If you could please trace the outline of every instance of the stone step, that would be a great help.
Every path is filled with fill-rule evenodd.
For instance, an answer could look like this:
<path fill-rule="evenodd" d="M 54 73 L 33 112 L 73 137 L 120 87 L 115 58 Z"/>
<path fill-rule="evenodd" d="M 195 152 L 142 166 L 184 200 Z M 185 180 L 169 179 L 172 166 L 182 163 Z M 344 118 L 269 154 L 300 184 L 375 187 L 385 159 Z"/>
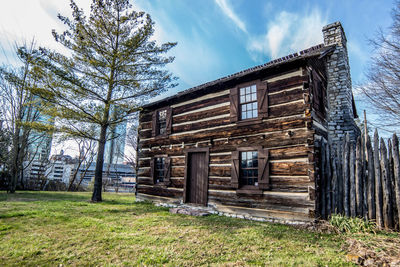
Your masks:
<path fill-rule="evenodd" d="M 211 214 L 208 211 L 200 209 L 188 208 L 184 207 L 186 208 L 177 207 L 179 208 L 172 208 L 168 211 L 171 213 L 178 214 L 182 214 L 194 216 L 207 216 Z"/>

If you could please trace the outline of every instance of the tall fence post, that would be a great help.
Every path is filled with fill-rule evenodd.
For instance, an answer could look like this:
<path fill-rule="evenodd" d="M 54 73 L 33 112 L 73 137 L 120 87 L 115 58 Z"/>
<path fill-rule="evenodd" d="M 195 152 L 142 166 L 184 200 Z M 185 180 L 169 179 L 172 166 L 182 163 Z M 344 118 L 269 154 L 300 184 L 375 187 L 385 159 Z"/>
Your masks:
<path fill-rule="evenodd" d="M 391 203 L 391 185 L 389 167 L 387 152 L 387 149 L 384 141 L 382 137 L 380 140 L 381 164 L 382 181 L 383 187 L 383 210 L 384 226 L 388 229 L 393 228 L 393 211 Z"/>
<path fill-rule="evenodd" d="M 369 219 L 368 218 L 368 181 L 367 168 L 367 164 L 366 157 L 367 159 L 366 150 L 366 138 L 362 135 L 361 142 L 361 152 L 362 172 L 362 190 L 363 198 L 362 209 L 363 213 L 362 215 L 365 220 Z"/>
<path fill-rule="evenodd" d="M 325 187 L 326 196 L 326 214 L 328 218 L 331 214 L 331 170 L 331 163 L 330 150 L 329 143 L 326 143 L 326 151 L 325 149 L 326 156 L 325 154 L 326 162 L 326 184 L 325 182 L 326 188 Z"/>
<path fill-rule="evenodd" d="M 319 189 L 321 193 L 320 196 L 321 196 L 319 201 L 321 209 L 320 210 L 321 216 L 324 220 L 326 217 L 326 193 L 327 193 L 325 189 L 326 177 L 326 154 L 325 150 L 326 150 L 325 142 L 321 139 L 320 160 L 320 183 Z"/>
<path fill-rule="evenodd" d="M 366 145 L 368 162 L 368 218 L 372 220 L 376 219 L 376 215 L 375 196 L 375 174 L 374 159 L 374 155 L 371 143 L 371 140 L 369 134 L 367 137 L 367 141 Z"/>
<path fill-rule="evenodd" d="M 350 215 L 350 205 L 349 201 L 350 195 L 350 172 L 349 168 L 350 152 L 350 145 L 349 136 L 350 135 L 346 134 L 345 143 L 344 141 L 343 158 L 343 192 L 344 196 L 343 201 L 344 210 L 344 214 L 349 217 Z"/>
<path fill-rule="evenodd" d="M 339 213 L 337 201 L 338 199 L 338 186 L 337 163 L 338 165 L 337 160 L 336 153 L 333 153 L 334 149 L 333 152 L 331 149 L 330 153 L 331 152 L 330 156 L 332 160 L 331 159 L 332 171 L 331 191 L 332 192 L 331 197 L 331 213 Z"/>
<path fill-rule="evenodd" d="M 356 186 L 355 167 L 356 164 L 355 159 L 355 147 L 353 142 L 350 142 L 350 163 L 349 161 L 350 177 L 349 181 L 350 183 L 350 200 L 349 198 L 350 206 L 350 213 L 352 217 L 356 217 L 356 201 L 357 203 L 356 196 Z"/>
<path fill-rule="evenodd" d="M 343 145 L 344 144 L 340 143 L 337 146 L 337 173 L 337 195 L 336 199 L 337 211 L 339 214 L 343 214 L 344 210 L 343 200 L 344 198 L 344 190 L 343 169 L 343 153 L 342 151 Z"/>
<path fill-rule="evenodd" d="M 388 174 L 390 182 L 390 188 L 389 186 L 390 192 L 390 202 L 392 210 L 393 215 L 392 222 L 395 227 L 397 224 L 397 217 L 396 198 L 395 186 L 394 173 L 394 164 L 393 153 L 392 142 L 390 138 L 388 140 L 388 166 L 389 170 Z"/>
<path fill-rule="evenodd" d="M 382 186 L 381 173 L 381 169 L 379 157 L 380 153 L 379 152 L 379 137 L 377 129 L 376 128 L 374 135 L 374 155 L 375 177 L 375 188 L 376 216 L 376 221 L 378 226 L 381 227 L 383 226 L 383 218 L 382 209 L 383 199 Z"/>
<path fill-rule="evenodd" d="M 399 148 L 399 142 L 397 137 L 396 134 L 393 134 L 393 147 L 392 145 L 393 153 L 393 167 L 394 171 L 393 176 L 395 183 L 395 195 L 397 211 L 397 223 L 398 227 L 400 224 L 400 169 Z"/>
<path fill-rule="evenodd" d="M 356 145 L 356 156 L 355 177 L 355 184 L 356 204 L 356 215 L 359 216 L 363 216 L 363 171 L 362 152 L 361 137 L 358 137 Z"/>

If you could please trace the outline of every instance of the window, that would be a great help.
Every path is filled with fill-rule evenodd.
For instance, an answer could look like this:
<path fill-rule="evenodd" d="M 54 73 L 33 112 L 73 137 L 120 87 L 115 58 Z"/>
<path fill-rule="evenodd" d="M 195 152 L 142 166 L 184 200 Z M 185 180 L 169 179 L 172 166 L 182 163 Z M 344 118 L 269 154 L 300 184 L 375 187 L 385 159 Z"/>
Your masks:
<path fill-rule="evenodd" d="M 151 179 L 152 177 L 153 184 L 158 184 L 164 186 L 169 186 L 170 182 L 170 167 L 171 159 L 167 156 L 169 155 L 157 155 L 150 161 L 151 175 Z"/>
<path fill-rule="evenodd" d="M 165 109 L 163 110 L 157 111 L 157 133 L 158 135 L 162 135 L 166 134 L 166 128 L 167 110 Z"/>
<path fill-rule="evenodd" d="M 248 185 L 253 186 L 258 186 L 258 152 L 256 151 L 243 151 L 245 152 L 240 152 L 240 185 L 244 186 Z"/>
<path fill-rule="evenodd" d="M 168 137 L 169 134 L 171 134 L 172 124 L 172 109 L 169 107 L 165 107 L 154 111 L 152 117 L 152 137 L 159 137 L 164 138 Z"/>
<path fill-rule="evenodd" d="M 268 149 L 266 149 L 261 146 L 255 146 L 251 147 L 238 147 L 236 151 L 232 151 L 231 176 L 231 186 L 237 189 L 237 193 L 245 193 L 252 192 L 250 193 L 260 194 L 261 190 L 267 190 L 270 188 L 269 181 L 269 155 Z"/>
<path fill-rule="evenodd" d="M 240 89 L 240 112 L 241 116 L 240 119 L 244 120 L 246 119 L 257 118 L 258 116 L 257 93 L 257 88 L 255 84 L 247 87 L 241 88 Z"/>
<path fill-rule="evenodd" d="M 165 170 L 165 158 L 158 157 L 160 158 L 155 158 L 155 179 L 156 183 L 163 182 L 164 182 Z"/>
<path fill-rule="evenodd" d="M 236 122 L 239 124 L 248 124 L 259 123 L 263 119 L 268 117 L 268 85 L 266 81 L 257 80 L 246 83 L 240 84 L 230 89 L 229 100 L 230 98 L 230 122 Z"/>

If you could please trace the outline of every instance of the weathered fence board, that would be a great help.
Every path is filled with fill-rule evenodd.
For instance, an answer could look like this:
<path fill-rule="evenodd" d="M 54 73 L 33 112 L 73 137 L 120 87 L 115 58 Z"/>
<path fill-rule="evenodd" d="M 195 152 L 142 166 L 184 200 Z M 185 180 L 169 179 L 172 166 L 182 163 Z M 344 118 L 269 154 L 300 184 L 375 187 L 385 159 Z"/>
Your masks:
<path fill-rule="evenodd" d="M 390 188 L 391 184 L 389 171 L 389 167 L 387 153 L 387 149 L 384 141 L 381 137 L 380 141 L 381 153 L 381 171 L 382 175 L 383 195 L 383 210 L 384 224 L 385 228 L 393 228 L 393 211 L 391 203 L 391 190 Z"/>
<path fill-rule="evenodd" d="M 357 208 L 356 213 L 357 216 L 362 216 L 363 214 L 363 164 L 362 159 L 363 161 L 362 153 L 362 149 L 361 138 L 360 136 L 357 140 L 356 147 L 356 161 L 355 178 L 356 208 Z"/>
<path fill-rule="evenodd" d="M 376 130 L 374 134 L 374 155 L 375 177 L 375 197 L 376 217 L 376 221 L 378 226 L 381 227 L 383 226 L 383 216 L 382 211 L 383 197 L 382 188 L 381 173 L 381 169 L 379 155 L 380 157 L 379 148 L 379 136 L 377 130 Z"/>
<path fill-rule="evenodd" d="M 400 170 L 399 149 L 399 142 L 397 137 L 395 133 L 392 138 L 393 140 L 393 148 L 392 146 L 393 152 L 393 176 L 395 184 L 395 197 L 396 201 L 397 219 L 397 224 L 399 228 L 400 222 Z"/>
<path fill-rule="evenodd" d="M 370 136 L 368 136 L 366 145 L 368 166 L 368 197 L 368 218 L 372 220 L 376 220 L 376 216 L 375 195 L 375 177 L 374 158 Z"/>

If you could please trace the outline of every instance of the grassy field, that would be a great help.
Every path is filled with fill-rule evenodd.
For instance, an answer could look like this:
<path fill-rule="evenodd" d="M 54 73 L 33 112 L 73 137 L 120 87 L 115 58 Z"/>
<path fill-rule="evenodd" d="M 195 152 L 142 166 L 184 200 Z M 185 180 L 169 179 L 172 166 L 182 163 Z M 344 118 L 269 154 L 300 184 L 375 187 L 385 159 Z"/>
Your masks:
<path fill-rule="evenodd" d="M 346 266 L 352 264 L 346 261 L 345 240 L 343 235 L 317 233 L 286 226 L 216 216 L 198 217 L 170 214 L 167 209 L 154 206 L 148 203 L 135 203 L 133 195 L 123 194 L 105 194 L 103 203 L 94 204 L 89 202 L 90 194 L 86 193 L 41 192 L 19 192 L 12 195 L 0 192 L 0 266 L 17 265 L 51 266 L 60 265 L 167 265 L 171 266 L 210 265 L 241 266 L 245 265 L 294 266 Z"/>

